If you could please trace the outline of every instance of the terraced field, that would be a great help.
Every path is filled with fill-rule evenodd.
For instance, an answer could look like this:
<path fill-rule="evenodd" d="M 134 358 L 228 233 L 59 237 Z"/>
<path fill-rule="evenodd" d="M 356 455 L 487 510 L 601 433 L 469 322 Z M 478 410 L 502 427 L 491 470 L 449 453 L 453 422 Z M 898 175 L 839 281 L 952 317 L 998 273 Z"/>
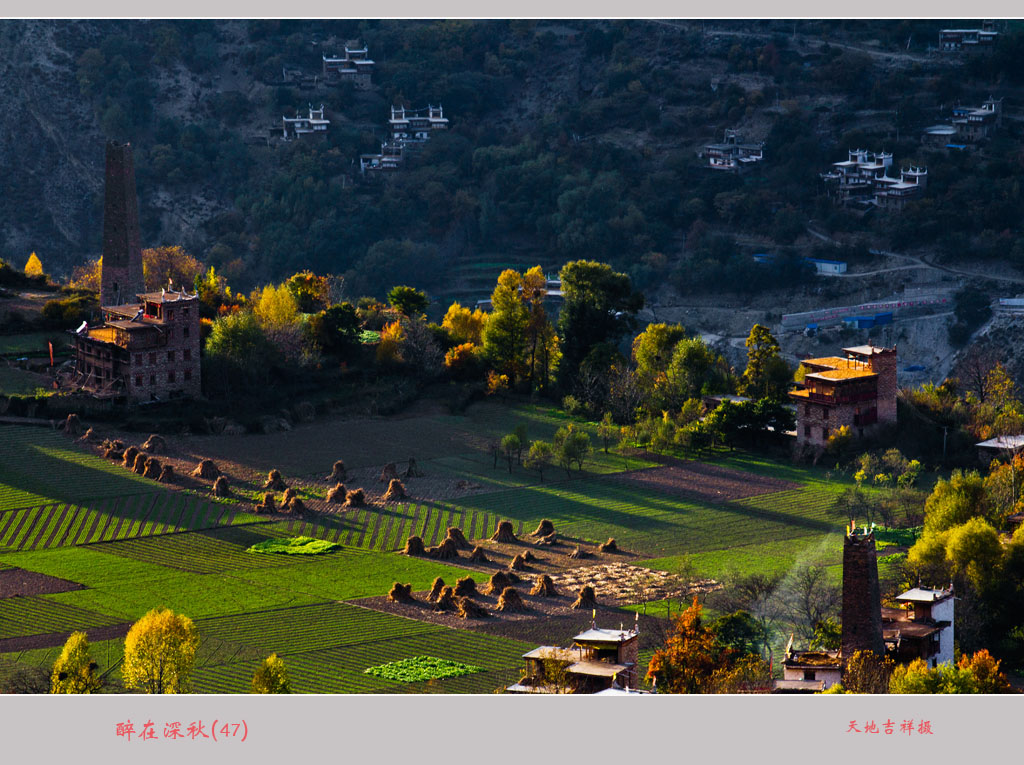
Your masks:
<path fill-rule="evenodd" d="M 73 606 L 57 603 L 43 598 L 15 596 L 16 597 L 0 599 L 0 639 L 66 631 L 119 624 L 120 619 Z"/>

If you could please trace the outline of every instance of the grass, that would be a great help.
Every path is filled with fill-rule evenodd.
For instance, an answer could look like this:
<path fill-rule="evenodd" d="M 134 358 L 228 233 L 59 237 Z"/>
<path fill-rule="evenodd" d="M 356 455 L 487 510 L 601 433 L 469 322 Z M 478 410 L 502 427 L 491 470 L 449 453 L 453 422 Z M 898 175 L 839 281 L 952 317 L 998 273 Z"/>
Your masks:
<path fill-rule="evenodd" d="M 480 667 L 472 666 L 449 660 L 428 656 L 415 657 L 368 668 L 364 672 L 373 676 L 391 680 L 396 680 L 407 683 L 461 676 L 483 671 Z"/>
<path fill-rule="evenodd" d="M 52 394 L 53 390 L 49 386 L 52 381 L 45 376 L 15 367 L 11 367 L 0 361 L 0 395 L 21 395 Z"/>
<path fill-rule="evenodd" d="M 116 624 L 121 620 L 104 614 L 73 606 L 53 602 L 40 597 L 15 597 L 0 599 L 0 639 L 99 627 Z"/>
<path fill-rule="evenodd" d="M 57 331 L 53 332 L 39 332 L 10 335 L 0 335 L 0 356 L 19 356 L 26 355 L 43 356 L 49 354 L 48 341 L 53 341 L 54 355 L 65 355 L 69 354 L 67 337 L 63 332 Z"/>
<path fill-rule="evenodd" d="M 306 555 L 319 555 L 328 553 L 341 549 L 341 545 L 309 537 L 295 537 L 287 539 L 276 538 L 257 543 L 247 549 L 248 553 L 263 554 Z"/>

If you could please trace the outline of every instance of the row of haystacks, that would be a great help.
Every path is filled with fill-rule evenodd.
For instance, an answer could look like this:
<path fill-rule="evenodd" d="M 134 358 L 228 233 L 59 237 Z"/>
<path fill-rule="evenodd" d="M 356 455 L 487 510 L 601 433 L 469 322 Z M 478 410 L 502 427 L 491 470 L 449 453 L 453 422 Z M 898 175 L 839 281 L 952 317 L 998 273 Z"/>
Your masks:
<path fill-rule="evenodd" d="M 484 618 L 490 615 L 483 606 L 471 600 L 472 596 L 479 594 L 498 596 L 493 610 L 500 613 L 522 613 L 532 610 L 514 586 L 523 580 L 508 572 L 495 572 L 482 590 L 478 592 L 475 580 L 470 577 L 459 578 L 454 585 L 446 585 L 441 577 L 436 577 L 424 600 L 433 605 L 434 612 L 454 612 L 463 618 Z M 388 601 L 400 603 L 416 603 L 411 584 L 395 582 L 387 595 Z M 538 578 L 529 592 L 531 596 L 547 598 L 557 597 L 558 593 L 551 578 L 546 574 Z M 596 594 L 592 586 L 586 585 L 580 589 L 576 599 L 569 607 L 576 610 L 597 607 Z"/>

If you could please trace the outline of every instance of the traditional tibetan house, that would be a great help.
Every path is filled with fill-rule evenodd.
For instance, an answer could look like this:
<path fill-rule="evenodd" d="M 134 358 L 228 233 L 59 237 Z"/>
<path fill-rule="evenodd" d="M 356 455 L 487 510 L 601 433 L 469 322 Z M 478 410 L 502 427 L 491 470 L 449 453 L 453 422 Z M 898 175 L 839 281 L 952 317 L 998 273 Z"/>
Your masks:
<path fill-rule="evenodd" d="M 375 62 L 369 58 L 367 47 L 359 48 L 357 43 L 350 43 L 343 48 L 343 55 L 322 55 L 323 69 L 323 77 L 330 82 L 352 82 L 355 88 L 361 90 L 368 90 L 371 86 L 371 77 Z"/>
<path fill-rule="evenodd" d="M 883 633 L 887 651 L 898 663 L 908 663 L 916 659 L 924 659 L 930 668 L 953 661 L 954 633 L 953 621 L 954 611 L 954 599 L 952 587 L 945 589 L 924 588 L 919 586 L 897 596 L 895 600 L 905 606 L 901 608 L 882 608 Z"/>

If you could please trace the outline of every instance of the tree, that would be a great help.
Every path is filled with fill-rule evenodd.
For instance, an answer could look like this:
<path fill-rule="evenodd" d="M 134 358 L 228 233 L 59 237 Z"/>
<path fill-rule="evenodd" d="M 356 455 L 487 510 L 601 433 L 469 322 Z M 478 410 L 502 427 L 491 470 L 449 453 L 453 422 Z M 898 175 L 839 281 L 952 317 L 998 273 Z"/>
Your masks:
<path fill-rule="evenodd" d="M 147 248 L 142 251 L 143 277 L 146 289 L 154 291 L 172 287 L 176 290 L 184 288 L 194 287 L 195 281 L 207 269 L 204 265 L 180 246 L 164 246 L 153 248 Z"/>
<path fill-rule="evenodd" d="M 763 647 L 768 645 L 771 635 L 758 620 L 751 616 L 747 611 L 739 610 L 720 617 L 711 623 L 710 627 L 722 644 L 742 653 L 760 653 Z"/>
<path fill-rule="evenodd" d="M 167 609 L 160 608 L 152 610 L 134 624 L 126 636 L 122 674 L 126 687 L 140 689 L 149 694 L 188 693 L 191 689 L 191 675 L 199 640 L 198 631 L 191 619 Z"/>
<path fill-rule="evenodd" d="M 836 498 L 833 503 L 833 509 L 836 514 L 846 518 L 848 522 L 860 520 L 865 523 L 870 524 L 875 507 L 874 503 L 868 496 L 865 491 L 858 486 L 854 487 L 846 487 Z"/>
<path fill-rule="evenodd" d="M 772 335 L 767 327 L 755 323 L 745 343 L 748 355 L 748 363 L 743 375 L 743 393 L 754 398 L 781 398 L 785 393 L 792 375 L 787 364 L 779 356 L 780 347 L 777 341 Z"/>
<path fill-rule="evenodd" d="M 293 274 L 285 283 L 285 285 L 296 301 L 299 312 L 312 313 L 327 309 L 330 305 L 330 279 L 326 276 L 319 276 L 308 270 Z"/>
<path fill-rule="evenodd" d="M 582 472 L 585 458 L 589 455 L 591 448 L 589 435 L 571 423 L 557 430 L 553 440 L 553 450 L 560 466 L 566 470 L 567 475 L 571 477 L 571 466 L 576 463 L 578 470 Z"/>
<path fill-rule="evenodd" d="M 714 604 L 718 610 L 726 612 L 744 611 L 748 613 L 758 622 L 765 634 L 772 634 L 776 623 L 783 614 L 784 604 L 779 590 L 782 583 L 782 574 L 763 574 L 755 573 L 734 578 L 725 588 L 715 593 Z"/>
<path fill-rule="evenodd" d="M 484 354 L 497 372 L 509 378 L 510 387 L 515 388 L 517 383 L 527 373 L 526 356 L 526 332 L 530 319 L 529 312 L 521 297 L 522 277 L 515 270 L 507 269 L 499 276 L 497 285 L 492 294 L 492 311 L 483 330 L 483 342 Z"/>
<path fill-rule="evenodd" d="M 596 345 L 604 343 L 615 343 L 632 328 L 634 316 L 643 306 L 643 294 L 634 291 L 629 276 L 615 272 L 609 265 L 592 261 L 579 260 L 567 263 L 560 272 L 564 301 L 559 320 L 563 359 L 559 374 L 559 381 L 563 390 L 570 389 L 582 362 Z"/>
<path fill-rule="evenodd" d="M 604 453 L 607 454 L 611 443 L 616 442 L 619 438 L 620 432 L 620 428 L 614 423 L 611 412 L 605 412 L 597 429 L 597 435 L 602 440 Z"/>
<path fill-rule="evenodd" d="M 524 465 L 528 469 L 534 469 L 538 471 L 540 475 L 541 481 L 543 481 L 543 472 L 551 463 L 553 456 L 553 448 L 550 443 L 538 440 L 534 440 L 530 445 Z"/>
<path fill-rule="evenodd" d="M 820 565 L 801 564 L 788 574 L 783 584 L 782 592 L 788 614 L 792 622 L 800 628 L 806 638 L 813 638 L 819 625 L 835 614 L 841 601 L 841 588 L 829 582 L 826 566 Z"/>
<path fill-rule="evenodd" d="M 285 284 L 277 286 L 269 285 L 255 292 L 252 297 L 253 311 L 260 323 L 266 330 L 271 331 L 294 326 L 298 316 L 298 304 L 295 297 Z"/>
<path fill-rule="evenodd" d="M 729 369 L 723 358 L 712 351 L 700 338 L 683 338 L 675 345 L 666 374 L 666 380 L 669 393 L 668 405 L 676 409 L 682 402 L 705 394 L 726 391 L 729 377 Z"/>
<path fill-rule="evenodd" d="M 44 275 L 42 264 L 35 252 L 32 252 L 27 260 L 24 269 L 25 275 L 31 277 L 40 277 Z"/>
<path fill-rule="evenodd" d="M 392 288 L 387 295 L 390 306 L 405 316 L 412 317 L 417 316 L 423 313 L 429 304 L 429 300 L 424 292 L 408 286 L 400 285 Z"/>
<path fill-rule="evenodd" d="M 889 693 L 914 694 L 985 694 L 1012 693 L 1012 687 L 1003 673 L 999 672 L 999 663 L 985 649 L 968 656 L 964 654 L 956 664 L 943 664 L 930 669 L 924 660 L 917 659 L 906 665 L 898 666 L 893 671 L 889 686 Z"/>
<path fill-rule="evenodd" d="M 274 652 L 265 660 L 252 678 L 252 694 L 290 694 L 291 690 L 288 676 L 284 663 Z"/>
<path fill-rule="evenodd" d="M 943 531 L 962 524 L 974 517 L 985 517 L 991 520 L 990 507 L 983 480 L 977 471 L 964 472 L 955 469 L 948 480 L 939 479 L 925 504 L 925 532 Z"/>
<path fill-rule="evenodd" d="M 523 273 L 521 285 L 521 296 L 528 308 L 528 319 L 525 330 L 526 340 L 526 357 L 527 377 L 531 389 L 546 389 L 559 357 L 556 335 L 543 304 L 547 294 L 547 279 L 541 267 L 537 265 Z"/>
<path fill-rule="evenodd" d="M 307 325 L 307 331 L 311 339 L 315 342 L 327 353 L 343 355 L 352 350 L 358 343 L 361 324 L 355 309 L 349 302 L 334 305 L 311 316 Z"/>
<path fill-rule="evenodd" d="M 471 310 L 462 306 L 457 302 L 453 302 L 446 313 L 442 321 L 442 327 L 447 330 L 452 340 L 457 344 L 472 344 L 478 346 L 482 344 L 483 331 L 487 321 L 487 314 L 479 308 Z"/>
<path fill-rule="evenodd" d="M 992 580 L 1004 552 L 997 532 L 984 518 L 973 518 L 964 524 L 949 530 L 946 539 L 946 558 L 953 574 L 965 576 L 979 591 Z"/>
<path fill-rule="evenodd" d="M 501 446 L 505 454 L 507 461 L 509 474 L 511 474 L 515 455 L 522 449 L 522 442 L 517 434 L 506 434 L 502 439 Z"/>
<path fill-rule="evenodd" d="M 633 360 L 636 366 L 635 373 L 637 384 L 644 393 L 648 410 L 654 412 L 668 406 L 668 380 L 667 371 L 677 344 L 686 337 L 686 331 L 680 324 L 649 324 L 634 340 L 632 347 Z"/>
<path fill-rule="evenodd" d="M 894 668 L 894 662 L 888 657 L 880 657 L 870 650 L 862 650 L 854 653 L 847 662 L 842 677 L 842 684 L 846 693 L 860 693 L 883 694 L 888 692 L 890 679 Z"/>
<path fill-rule="evenodd" d="M 66 642 L 60 655 L 54 664 L 51 676 L 51 694 L 86 694 L 98 692 L 103 683 L 96 673 L 98 666 L 92 659 L 86 632 L 73 632 Z"/>
<path fill-rule="evenodd" d="M 214 386 L 239 388 L 252 383 L 261 384 L 269 380 L 269 369 L 279 361 L 280 355 L 253 314 L 247 310 L 222 316 L 213 322 L 210 334 L 205 343 L 206 361 L 204 365 L 204 377 Z"/>
<path fill-rule="evenodd" d="M 401 366 L 405 360 L 402 354 L 402 347 L 406 336 L 400 323 L 396 321 L 388 324 L 382 329 L 378 346 L 376 352 L 376 360 L 381 367 L 394 369 Z"/>

